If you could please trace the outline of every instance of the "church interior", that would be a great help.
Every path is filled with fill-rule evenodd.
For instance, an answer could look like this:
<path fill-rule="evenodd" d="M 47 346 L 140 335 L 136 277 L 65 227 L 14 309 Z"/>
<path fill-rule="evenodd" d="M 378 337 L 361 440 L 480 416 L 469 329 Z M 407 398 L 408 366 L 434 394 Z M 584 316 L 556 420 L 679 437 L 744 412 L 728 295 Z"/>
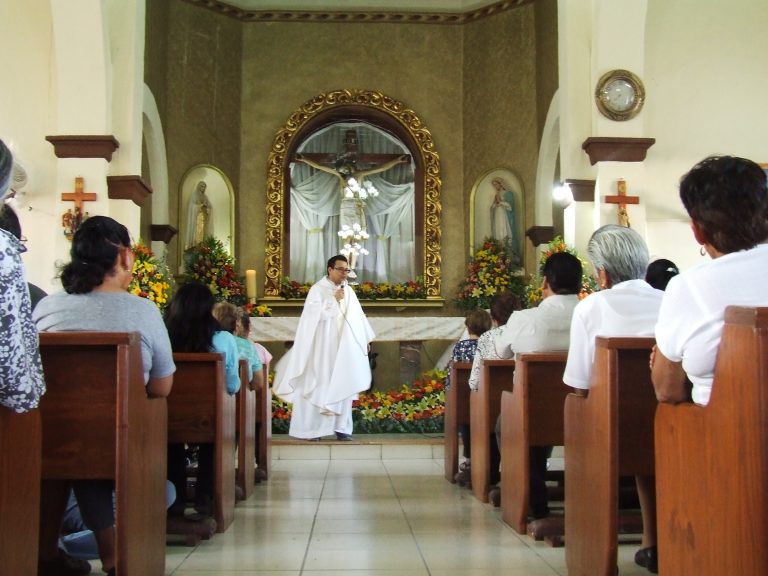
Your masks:
<path fill-rule="evenodd" d="M 239 275 L 255 269 L 255 302 L 271 306 L 273 317 L 295 322 L 302 302 L 287 301 L 278 294 L 284 276 L 312 282 L 324 273 L 328 247 L 299 249 L 298 227 L 314 232 L 293 198 L 296 179 L 315 177 L 299 156 L 331 154 L 327 167 L 343 157 L 347 130 L 356 130 L 361 154 L 378 158 L 356 168 L 367 172 L 396 155 L 406 155 L 396 184 L 410 187 L 413 230 L 390 242 L 386 263 L 361 262 L 360 271 L 379 281 L 424 280 L 426 299 L 366 306 L 366 314 L 388 328 L 389 338 L 377 345 L 380 385 L 396 388 L 409 373 L 431 367 L 458 336 L 465 313 L 454 303 L 470 259 L 485 236 L 494 235 L 492 179 L 503 178 L 515 189 L 509 235 L 515 239 L 521 275 L 536 275 L 541 252 L 556 235 L 583 254 L 591 232 L 624 216 L 647 243 L 652 258 L 668 258 L 684 270 L 703 261 L 678 194 L 680 177 L 709 154 L 732 154 L 768 166 L 765 56 L 768 52 L 768 3 L 761 0 L 270 0 L 11 0 L 0 3 L 0 51 L 6 55 L 0 100 L 0 135 L 26 174 L 10 203 L 19 214 L 27 248 L 24 259 L 28 280 L 50 293 L 60 289 L 56 267 L 68 259 L 67 217 L 76 188 L 89 195 L 81 205 L 89 215 L 107 215 L 126 225 L 134 241 L 142 239 L 177 272 L 195 233 L 194 202 L 203 181 L 212 216 L 208 226 L 235 258 Z M 237 511 L 232 528 L 195 548 L 167 547 L 166 575 L 281 575 L 414 576 L 567 575 L 564 552 L 518 534 L 501 522 L 498 512 L 442 478 L 442 454 L 404 443 L 371 457 L 368 448 L 283 451 L 271 475 Z M 633 94 L 606 110 L 600 92 L 617 77 Z M 632 562 L 634 547 L 619 547 L 619 574 L 646 574 Z M 314 138 L 331 124 L 340 124 L 336 143 Z M 277 360 L 284 352 L 284 337 L 263 342 Z"/>

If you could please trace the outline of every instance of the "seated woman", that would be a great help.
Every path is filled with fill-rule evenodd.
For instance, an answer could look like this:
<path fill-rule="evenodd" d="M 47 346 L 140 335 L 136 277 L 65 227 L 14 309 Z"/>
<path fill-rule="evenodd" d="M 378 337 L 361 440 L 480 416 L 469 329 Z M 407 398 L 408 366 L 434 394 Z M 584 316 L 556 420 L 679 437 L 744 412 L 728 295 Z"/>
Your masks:
<path fill-rule="evenodd" d="M 706 405 L 709 401 L 718 349 L 723 329 L 725 308 L 730 305 L 751 306 L 768 306 L 768 194 L 765 171 L 751 160 L 725 156 L 706 158 L 681 179 L 680 197 L 691 219 L 694 238 L 713 260 L 693 268 L 672 279 L 664 295 L 656 329 L 657 346 L 651 357 L 652 377 L 657 397 L 660 402 L 676 403 L 691 399 L 697 404 Z"/>
<path fill-rule="evenodd" d="M 165 318 L 166 325 L 173 352 L 218 352 L 224 355 L 227 392 L 231 395 L 236 394 L 240 388 L 237 344 L 233 335 L 223 330 L 213 316 L 214 298 L 209 288 L 201 283 L 189 282 L 181 286 L 170 301 Z M 195 509 L 201 514 L 208 516 L 212 515 L 213 473 L 213 444 L 199 444 L 197 485 L 195 492 Z M 183 496 L 186 492 L 186 455 L 184 443 L 168 443 L 168 477 L 174 485 L 179 498 L 169 511 L 172 515 L 184 515 L 185 505 Z"/>
<path fill-rule="evenodd" d="M 240 316 L 238 308 L 229 302 L 217 302 L 213 309 L 213 316 L 219 323 L 222 329 L 232 334 L 235 338 L 238 351 L 238 358 L 245 359 L 248 363 L 248 378 L 250 389 L 255 390 L 259 388 L 263 383 L 263 378 L 262 363 L 255 348 L 251 342 L 237 335 Z"/>
<path fill-rule="evenodd" d="M 643 280 L 649 258 L 647 247 L 641 236 L 632 229 L 616 225 L 606 225 L 593 232 L 587 246 L 587 254 L 597 275 L 601 290 L 584 299 L 575 307 L 571 324 L 569 350 L 563 382 L 579 391 L 590 388 L 595 350 L 595 336 L 628 336 L 633 337 L 652 336 L 663 294 Z M 655 496 L 655 477 L 637 476 L 636 481 L 643 520 L 642 548 L 635 554 L 635 562 L 655 573 L 657 568 Z"/>
<path fill-rule="evenodd" d="M 43 298 L 34 310 L 33 317 L 39 331 L 80 331 L 137 332 L 141 334 L 142 357 L 147 395 L 165 397 L 170 393 L 175 370 L 169 338 L 158 309 L 152 302 L 128 293 L 127 289 L 133 277 L 133 255 L 128 230 L 113 219 L 102 216 L 93 216 L 84 221 L 74 236 L 71 249 L 71 261 L 62 268 L 60 276 L 64 291 Z M 115 558 L 114 512 L 112 494 L 115 482 L 108 480 L 76 480 L 72 484 L 85 525 L 94 532 L 103 568 L 108 574 L 114 574 Z M 64 568 L 58 548 L 58 539 L 69 488 L 66 482 L 43 480 L 41 494 L 40 574 L 69 574 L 80 573 L 70 567 Z"/>

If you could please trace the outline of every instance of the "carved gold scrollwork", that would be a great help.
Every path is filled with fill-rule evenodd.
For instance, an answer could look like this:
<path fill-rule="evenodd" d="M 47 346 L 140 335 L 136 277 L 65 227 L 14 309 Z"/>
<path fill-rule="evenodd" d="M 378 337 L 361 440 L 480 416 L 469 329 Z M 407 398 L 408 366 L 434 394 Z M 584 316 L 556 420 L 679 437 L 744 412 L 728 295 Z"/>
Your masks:
<path fill-rule="evenodd" d="M 283 264 L 283 249 L 287 227 L 286 194 L 289 184 L 289 156 L 298 144 L 294 140 L 306 125 L 324 113 L 344 111 L 344 107 L 370 109 L 373 114 L 385 114 L 404 128 L 410 142 L 406 142 L 414 153 L 422 183 L 423 196 L 422 214 L 423 247 L 419 252 L 422 258 L 421 265 L 428 299 L 439 299 L 441 286 L 441 237 L 440 224 L 441 216 L 440 193 L 441 189 L 440 162 L 431 134 L 414 111 L 401 102 L 378 92 L 362 90 L 339 90 L 320 94 L 306 102 L 288 118 L 285 124 L 276 134 L 268 159 L 266 217 L 265 298 L 279 298 L 280 282 L 287 268 Z"/>

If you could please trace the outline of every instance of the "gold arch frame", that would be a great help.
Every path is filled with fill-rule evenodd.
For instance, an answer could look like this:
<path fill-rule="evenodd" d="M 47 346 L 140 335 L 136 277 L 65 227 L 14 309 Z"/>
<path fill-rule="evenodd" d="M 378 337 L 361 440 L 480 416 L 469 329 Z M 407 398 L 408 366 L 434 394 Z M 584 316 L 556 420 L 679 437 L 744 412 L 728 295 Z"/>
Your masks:
<path fill-rule="evenodd" d="M 430 133 L 416 113 L 403 103 L 378 92 L 363 90 L 339 90 L 320 94 L 305 103 L 291 115 L 285 124 L 276 134 L 268 159 L 266 203 L 265 280 L 264 299 L 279 299 L 280 282 L 284 274 L 283 255 L 286 228 L 285 211 L 290 158 L 308 127 L 319 124 L 324 116 L 333 117 L 347 110 L 364 109 L 374 116 L 385 117 L 399 127 L 399 136 L 413 153 L 417 173 L 423 193 L 423 205 L 420 211 L 423 215 L 423 236 L 419 252 L 422 256 L 422 271 L 428 300 L 440 300 L 441 280 L 441 247 L 440 160 Z"/>

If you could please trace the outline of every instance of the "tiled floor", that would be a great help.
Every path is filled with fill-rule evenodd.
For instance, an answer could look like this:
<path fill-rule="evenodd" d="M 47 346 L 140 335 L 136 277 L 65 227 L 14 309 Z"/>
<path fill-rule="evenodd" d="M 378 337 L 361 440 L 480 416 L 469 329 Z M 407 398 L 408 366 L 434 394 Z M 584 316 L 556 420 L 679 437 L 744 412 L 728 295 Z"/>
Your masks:
<path fill-rule="evenodd" d="M 371 446 L 330 443 L 316 447 L 315 458 L 301 446 L 295 460 L 278 445 L 270 479 L 256 487 L 253 497 L 237 506 L 235 520 L 230 529 L 195 548 L 173 545 L 167 547 L 166 573 L 175 576 L 497 576 L 535 576 L 566 575 L 564 549 L 554 549 L 521 536 L 501 522 L 499 511 L 479 502 L 467 491 L 444 480 L 442 459 L 426 456 L 425 447 L 381 450 L 381 455 L 371 454 Z M 635 546 L 621 546 L 620 563 L 622 576 L 649 574 L 632 563 Z"/>

